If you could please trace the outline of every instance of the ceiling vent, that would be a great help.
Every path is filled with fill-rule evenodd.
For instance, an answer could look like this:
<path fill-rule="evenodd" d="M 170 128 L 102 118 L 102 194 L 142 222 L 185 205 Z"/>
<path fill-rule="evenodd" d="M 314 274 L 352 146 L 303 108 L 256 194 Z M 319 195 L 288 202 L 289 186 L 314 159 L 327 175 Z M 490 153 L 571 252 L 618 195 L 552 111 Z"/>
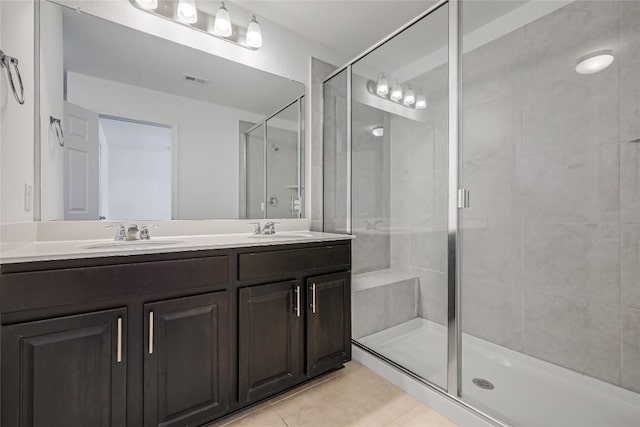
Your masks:
<path fill-rule="evenodd" d="M 207 86 L 210 82 L 211 81 L 202 78 L 190 75 L 184 75 L 184 81 L 190 83 L 196 84 L 202 86 Z"/>

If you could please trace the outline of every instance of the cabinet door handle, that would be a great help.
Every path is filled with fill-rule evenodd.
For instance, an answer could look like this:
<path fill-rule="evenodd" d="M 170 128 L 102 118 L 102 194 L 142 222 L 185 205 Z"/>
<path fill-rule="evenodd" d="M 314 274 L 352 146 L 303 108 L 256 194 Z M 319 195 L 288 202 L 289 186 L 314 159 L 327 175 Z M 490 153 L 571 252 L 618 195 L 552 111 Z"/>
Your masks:
<path fill-rule="evenodd" d="M 316 312 L 316 285 L 314 282 L 311 287 L 312 291 L 312 303 L 311 305 L 312 309 L 312 313 L 315 314 Z"/>
<path fill-rule="evenodd" d="M 153 354 L 154 342 L 154 315 L 153 311 L 149 311 L 149 335 L 148 352 L 149 354 Z"/>
<path fill-rule="evenodd" d="M 116 348 L 117 354 L 116 359 L 117 363 L 121 363 L 122 361 L 122 318 L 118 316 L 117 321 L 117 350 Z"/>
<path fill-rule="evenodd" d="M 295 290 L 296 296 L 296 316 L 299 317 L 300 317 L 301 313 L 301 298 L 300 294 L 301 294 L 300 290 L 300 286 L 298 285 Z"/>

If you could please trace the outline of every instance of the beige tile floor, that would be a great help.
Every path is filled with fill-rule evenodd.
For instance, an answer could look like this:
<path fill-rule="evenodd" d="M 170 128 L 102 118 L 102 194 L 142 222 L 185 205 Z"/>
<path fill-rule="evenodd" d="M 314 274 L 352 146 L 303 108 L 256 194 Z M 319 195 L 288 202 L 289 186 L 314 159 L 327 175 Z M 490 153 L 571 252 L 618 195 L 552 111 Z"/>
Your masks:
<path fill-rule="evenodd" d="M 456 427 L 452 422 L 357 362 L 352 361 L 347 364 L 345 368 L 261 404 L 211 426 L 220 427 L 343 427 L 351 426 L 382 427 Z"/>

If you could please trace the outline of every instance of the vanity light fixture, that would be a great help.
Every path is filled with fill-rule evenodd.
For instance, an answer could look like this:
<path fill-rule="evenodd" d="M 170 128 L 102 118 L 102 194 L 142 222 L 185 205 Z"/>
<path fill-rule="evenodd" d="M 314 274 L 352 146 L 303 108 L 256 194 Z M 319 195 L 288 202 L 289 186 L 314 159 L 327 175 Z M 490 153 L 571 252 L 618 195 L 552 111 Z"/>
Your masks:
<path fill-rule="evenodd" d="M 179 0 L 176 11 L 176 15 L 178 20 L 185 23 L 192 24 L 196 23 L 198 19 L 198 15 L 197 10 L 195 4 L 195 0 Z"/>
<path fill-rule="evenodd" d="M 221 5 L 216 14 L 215 17 L 213 32 L 215 36 L 216 35 L 224 37 L 228 37 L 232 35 L 232 25 L 230 15 L 223 2 L 221 2 Z"/>
<path fill-rule="evenodd" d="M 128 0 L 132 5 L 141 10 L 186 26 L 240 47 L 254 51 L 263 46 L 262 31 L 256 17 L 252 15 L 250 21 L 247 26 L 238 25 L 233 23 L 224 2 L 220 2 L 220 8 L 214 13 L 206 9 L 197 9 L 199 2 L 206 3 L 210 0 L 161 0 Z"/>
<path fill-rule="evenodd" d="M 425 95 L 421 93 L 419 93 L 416 98 L 415 104 L 415 108 L 418 109 L 424 109 L 427 107 L 427 103 Z"/>
<path fill-rule="evenodd" d="M 406 90 L 405 88 L 403 103 L 406 106 L 411 106 L 416 103 L 415 102 L 416 100 L 414 91 L 413 91 L 409 85 L 408 84 Z"/>
<path fill-rule="evenodd" d="M 390 97 L 391 100 L 397 102 L 401 100 L 403 95 L 402 89 L 399 83 L 393 83 L 391 90 Z"/>
<path fill-rule="evenodd" d="M 254 48 L 260 48 L 262 45 L 262 39 L 261 28 L 253 14 L 247 29 L 246 40 L 247 45 Z"/>
<path fill-rule="evenodd" d="M 376 85 L 376 91 L 377 95 L 382 96 L 386 96 L 389 92 L 389 84 L 387 79 L 383 73 L 379 73 Z"/>
<path fill-rule="evenodd" d="M 149 10 L 154 10 L 157 8 L 158 4 L 157 5 L 157 0 L 135 0 L 136 2 L 141 8 Z"/>
<path fill-rule="evenodd" d="M 372 133 L 375 137 L 382 137 L 384 134 L 384 128 L 381 126 L 377 126 L 373 128 Z"/>
<path fill-rule="evenodd" d="M 609 49 L 605 50 L 597 51 L 579 58 L 575 67 L 575 71 L 580 74 L 587 75 L 596 73 L 605 69 L 614 62 L 614 58 L 612 50 Z"/>

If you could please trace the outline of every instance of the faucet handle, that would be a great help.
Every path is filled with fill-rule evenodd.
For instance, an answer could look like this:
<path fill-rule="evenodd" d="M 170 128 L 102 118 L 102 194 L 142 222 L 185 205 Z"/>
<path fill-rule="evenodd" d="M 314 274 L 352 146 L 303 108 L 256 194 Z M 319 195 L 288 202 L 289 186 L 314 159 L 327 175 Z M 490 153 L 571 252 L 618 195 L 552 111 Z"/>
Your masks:
<path fill-rule="evenodd" d="M 158 225 L 154 224 L 150 225 L 142 225 L 140 232 L 140 239 L 146 240 L 150 240 L 149 228 L 158 229 L 159 227 Z"/>
<path fill-rule="evenodd" d="M 280 224 L 280 222 L 272 221 L 270 221 L 266 223 L 263 228 L 263 234 L 275 234 L 276 230 L 275 229 L 275 225 Z"/>
<path fill-rule="evenodd" d="M 114 240 L 119 241 L 123 241 L 127 239 L 127 234 L 125 228 L 123 224 L 119 224 L 121 225 L 111 225 L 105 226 L 105 229 L 109 229 L 118 228 L 116 235 L 114 239 Z"/>
<path fill-rule="evenodd" d="M 260 222 L 252 222 L 247 225 L 251 225 L 255 227 L 254 228 L 253 234 L 261 234 L 262 232 L 262 230 Z"/>

